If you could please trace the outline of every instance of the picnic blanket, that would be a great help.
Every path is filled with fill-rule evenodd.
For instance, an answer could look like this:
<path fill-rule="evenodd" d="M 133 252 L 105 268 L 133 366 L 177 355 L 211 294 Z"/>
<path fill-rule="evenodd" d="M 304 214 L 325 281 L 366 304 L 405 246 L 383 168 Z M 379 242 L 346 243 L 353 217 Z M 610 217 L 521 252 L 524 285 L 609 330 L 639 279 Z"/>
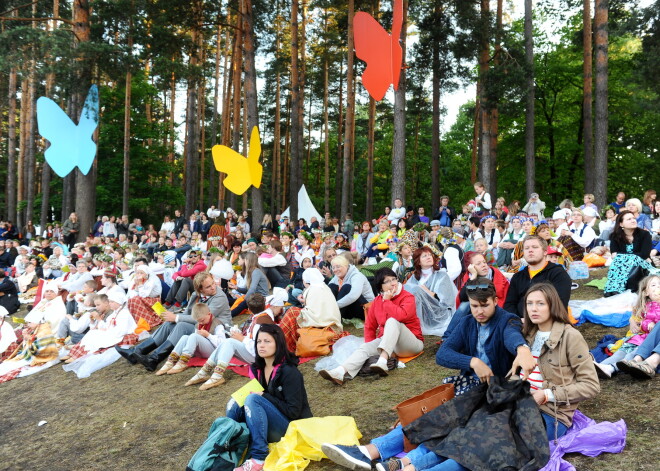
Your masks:
<path fill-rule="evenodd" d="M 557 445 L 551 440 L 550 445 L 551 456 L 549 462 L 540 471 L 575 471 L 575 467 L 563 459 L 565 453 L 580 453 L 586 456 L 593 457 L 605 452 L 612 453 L 620 453 L 624 448 L 626 443 L 627 427 L 623 418 L 615 423 L 603 422 L 598 423 L 576 409 L 573 419 L 573 423 L 565 435 L 557 440 Z"/>
<path fill-rule="evenodd" d="M 600 324 L 611 327 L 621 328 L 629 325 L 629 320 L 633 307 L 637 301 L 638 295 L 628 290 L 624 292 L 610 297 L 604 297 L 592 300 L 571 300 L 568 305 L 572 310 L 573 315 L 578 321 L 578 325 L 588 322 Z"/>
<path fill-rule="evenodd" d="M 607 277 L 603 277 L 605 278 L 598 279 L 594 279 L 584 285 L 587 286 L 594 287 L 603 291 L 607 282 Z"/>
<path fill-rule="evenodd" d="M 236 357 L 233 357 L 230 362 L 228 369 L 240 375 L 245 377 L 249 377 L 249 366 L 250 364 Z M 193 367 L 199 367 L 203 366 L 206 362 L 208 358 L 194 357 L 188 361 L 188 366 Z M 303 364 L 318 357 L 307 357 L 305 358 L 299 358 L 299 364 Z"/>

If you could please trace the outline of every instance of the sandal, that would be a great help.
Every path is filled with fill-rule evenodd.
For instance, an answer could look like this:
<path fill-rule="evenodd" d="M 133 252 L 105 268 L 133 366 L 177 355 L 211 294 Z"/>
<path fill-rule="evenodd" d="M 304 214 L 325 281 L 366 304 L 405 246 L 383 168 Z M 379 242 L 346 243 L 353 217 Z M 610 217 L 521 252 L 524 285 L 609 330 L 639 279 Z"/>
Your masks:
<path fill-rule="evenodd" d="M 617 362 L 617 366 L 619 370 L 625 372 L 638 379 L 652 379 L 655 375 L 655 369 L 650 366 L 646 361 L 638 362 L 633 361 L 629 360 L 625 360 Z"/>

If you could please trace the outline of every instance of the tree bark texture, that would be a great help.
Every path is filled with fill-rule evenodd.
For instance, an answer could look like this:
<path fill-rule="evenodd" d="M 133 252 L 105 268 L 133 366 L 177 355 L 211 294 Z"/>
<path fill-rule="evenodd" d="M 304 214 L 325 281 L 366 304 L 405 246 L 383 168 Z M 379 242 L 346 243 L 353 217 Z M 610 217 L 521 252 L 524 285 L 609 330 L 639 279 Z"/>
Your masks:
<path fill-rule="evenodd" d="M 354 0 L 349 0 L 348 5 L 348 51 L 346 83 L 347 89 L 347 98 L 345 112 L 346 117 L 344 135 L 343 162 L 342 185 L 340 214 L 343 218 L 349 212 L 351 181 L 353 177 L 353 173 L 351 157 L 351 151 L 353 147 L 353 134 L 355 99 L 355 94 L 353 85 L 354 75 L 354 42 L 353 38 L 354 26 Z"/>
<path fill-rule="evenodd" d="M 593 42 L 591 8 L 591 0 L 583 0 L 583 104 L 583 114 L 582 118 L 583 124 L 583 150 L 584 148 L 585 193 L 593 193 L 595 184 L 594 160 L 593 123 L 593 97 L 592 93 L 593 87 L 593 52 L 592 48 Z"/>
<path fill-rule="evenodd" d="M 533 22 L 532 0 L 525 0 L 524 27 L 526 71 L 526 98 L 525 121 L 525 151 L 526 173 L 526 189 L 528 199 L 535 190 L 535 111 L 534 107 L 535 99 L 534 66 Z"/>
<path fill-rule="evenodd" d="M 404 67 L 406 55 L 407 19 L 408 1 L 404 0 L 403 5 L 403 19 L 401 32 L 402 62 L 402 68 L 399 81 L 398 88 L 394 93 L 395 100 L 394 107 L 394 128 L 392 152 L 392 173 L 391 194 L 392 202 L 397 198 L 401 199 L 405 206 L 406 194 L 406 167 L 405 163 L 406 155 L 406 71 Z"/>
<path fill-rule="evenodd" d="M 302 146 L 301 106 L 302 96 L 300 87 L 299 50 L 299 29 L 298 24 L 299 0 L 292 0 L 291 5 L 291 129 L 290 162 L 289 195 L 290 221 L 295 221 L 298 216 L 298 201 L 297 197 L 301 182 Z"/>
<path fill-rule="evenodd" d="M 595 203 L 602 208 L 607 202 L 608 154 L 608 20 L 609 0 L 597 0 L 596 3 L 594 24 L 595 28 L 595 57 L 596 67 L 595 90 L 595 117 L 594 140 L 594 157 Z"/>

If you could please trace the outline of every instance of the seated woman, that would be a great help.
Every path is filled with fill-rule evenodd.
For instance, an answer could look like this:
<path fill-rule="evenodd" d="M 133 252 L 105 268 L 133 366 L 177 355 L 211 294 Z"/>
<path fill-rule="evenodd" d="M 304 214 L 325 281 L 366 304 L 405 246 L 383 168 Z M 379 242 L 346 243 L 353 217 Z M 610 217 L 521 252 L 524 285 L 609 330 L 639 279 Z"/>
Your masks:
<path fill-rule="evenodd" d="M 193 356 L 198 356 L 202 358 L 209 358 L 221 342 L 226 339 L 225 330 L 224 326 L 220 320 L 213 316 L 207 304 L 198 303 L 193 306 L 191 313 L 192 317 L 196 322 L 195 332 L 189 335 L 183 335 L 177 343 L 173 350 L 170 354 L 167 361 L 161 369 L 156 372 L 156 375 L 162 375 L 166 374 L 170 375 L 179 373 L 189 368 L 188 363 Z"/>
<path fill-rule="evenodd" d="M 302 279 L 305 289 L 297 299 L 303 307 L 291 307 L 286 313 L 279 324 L 283 331 L 288 349 L 292 352 L 296 352 L 296 347 L 299 336 L 298 329 L 302 327 L 318 327 L 322 328 L 329 327 L 338 335 L 343 331 L 340 309 L 332 291 L 325 283 L 325 279 L 322 273 L 316 268 L 307 268 L 302 275 Z"/>
<path fill-rule="evenodd" d="M 59 326 L 66 314 L 66 308 L 61 296 L 58 295 L 59 289 L 53 281 L 44 284 L 42 290 L 43 296 L 39 303 L 25 316 L 26 325 L 34 327 L 43 322 L 48 322 L 53 333 L 57 332 Z"/>
<path fill-rule="evenodd" d="M 399 282 L 395 273 L 389 268 L 381 268 L 376 272 L 374 283 L 380 290 L 380 294 L 375 298 L 369 309 L 364 328 L 364 343 L 340 366 L 331 370 L 320 370 L 320 376 L 339 385 L 343 384 L 347 374 L 351 379 L 355 377 L 370 356 L 379 355 L 377 362 L 370 366 L 372 371 L 382 376 L 388 376 L 387 360 L 394 354 L 404 356 L 415 356 L 423 350 L 423 338 L 419 319 L 416 314 L 415 299 L 413 295 L 403 289 L 403 285 Z"/>
<path fill-rule="evenodd" d="M 413 276 L 404 284 L 404 289 L 415 296 L 417 314 L 420 319 L 423 334 L 441 336 L 450 322 L 451 317 L 455 311 L 455 301 L 457 290 L 444 269 L 439 269 L 439 258 L 430 246 L 425 246 L 416 250 L 413 255 L 413 260 L 415 268 Z"/>
<path fill-rule="evenodd" d="M 604 291 L 604 296 L 611 296 L 625 291 L 630 272 L 633 268 L 640 266 L 651 274 L 659 274 L 660 270 L 653 267 L 647 260 L 650 255 L 652 242 L 650 233 L 638 227 L 637 221 L 634 214 L 627 210 L 623 210 L 617 215 L 615 227 L 610 238 L 610 250 L 612 254 L 612 262 L 608 272 L 606 285 Z"/>
<path fill-rule="evenodd" d="M 114 290 L 107 295 L 99 293 L 94 299 L 96 311 L 90 311 L 91 322 L 88 331 L 78 344 L 71 349 L 69 355 L 63 358 L 66 363 L 71 363 L 91 353 L 120 344 L 126 335 L 134 333 L 137 324 L 126 307 L 126 295 Z"/>
<path fill-rule="evenodd" d="M 243 295 L 244 300 L 238 303 L 231 311 L 232 317 L 238 316 L 248 307 L 246 300 L 254 293 L 259 293 L 264 297 L 268 295 L 268 280 L 266 276 L 259 267 L 258 262 L 258 257 L 255 253 L 249 252 L 241 252 L 240 256 L 238 260 L 238 265 L 242 267 L 241 274 L 245 282 L 245 287 L 240 287 L 235 283 L 231 282 L 227 283 L 229 288 L 237 291 Z M 229 299 L 230 305 L 235 303 L 235 300 Z"/>
<path fill-rule="evenodd" d="M 546 427 L 548 440 L 552 441 L 564 435 L 572 424 L 573 415 L 580 402 L 593 398 L 599 393 L 600 387 L 598 379 L 589 351 L 588 345 L 578 330 L 572 327 L 567 311 L 554 286 L 548 283 L 538 283 L 531 286 L 527 292 L 525 301 L 523 333 L 527 342 L 531 346 L 532 354 L 536 360 L 536 366 L 527 379 L 530 383 L 530 390 L 541 411 Z M 515 360 L 512 369 L 514 373 L 519 364 Z"/>
<path fill-rule="evenodd" d="M 11 324 L 7 319 L 10 315 L 4 307 L 0 306 L 0 363 L 10 356 L 18 346 L 17 341 L 17 337 Z"/>
<path fill-rule="evenodd" d="M 660 320 L 660 276 L 654 275 L 643 278 L 639 285 L 639 297 L 630 317 L 630 333 L 633 335 L 625 337 L 623 342 L 613 354 L 599 363 L 595 363 L 599 376 L 603 378 L 609 378 L 614 374 L 618 372 L 618 363 L 624 360 L 634 360 L 637 349 L 644 341 Z"/>
<path fill-rule="evenodd" d="M 643 213 L 643 207 L 642 203 L 638 198 L 632 198 L 627 200 L 625 205 L 625 209 L 633 214 L 637 222 L 637 226 L 641 229 L 648 231 L 652 231 L 652 222 L 648 215 Z"/>
<path fill-rule="evenodd" d="M 135 267 L 135 274 L 127 294 L 128 298 L 128 309 L 137 323 L 141 317 L 149 324 L 150 330 L 162 323 L 162 319 L 153 310 L 152 306 L 161 300 L 162 286 L 161 280 L 151 270 L 148 266 L 143 264 Z"/>
<path fill-rule="evenodd" d="M 37 287 L 39 278 L 36 272 L 36 264 L 30 261 L 25 265 L 25 270 L 21 275 L 17 277 L 17 281 L 19 292 L 22 294 L 33 288 Z"/>
<path fill-rule="evenodd" d="M 464 260 L 467 266 L 465 275 L 464 275 L 459 293 L 457 297 L 457 308 L 447 328 L 442 336 L 443 340 L 449 337 L 453 329 L 460 321 L 464 317 L 470 315 L 470 306 L 466 288 L 468 281 L 473 281 L 479 277 L 486 278 L 492 281 L 495 287 L 499 306 L 503 307 L 509 287 L 509 282 L 499 269 L 488 266 L 485 257 L 481 254 L 477 252 L 466 252 Z"/>
<path fill-rule="evenodd" d="M 298 359 L 288 351 L 281 329 L 276 325 L 266 324 L 255 334 L 256 356 L 250 368 L 250 376 L 256 379 L 265 390 L 258 392 L 253 392 L 247 396 L 244 406 L 240 406 L 232 398 L 227 405 L 227 416 L 239 422 L 245 422 L 250 432 L 250 458 L 234 471 L 261 471 L 268 452 L 268 443 L 278 442 L 284 436 L 290 421 L 312 417 L 302 375 L 297 368 Z"/>
<path fill-rule="evenodd" d="M 230 337 L 219 344 L 200 371 L 187 382 L 186 386 L 204 383 L 199 389 L 204 391 L 224 384 L 226 381 L 223 375 L 228 366 L 231 359 L 235 356 L 248 363 L 253 363 L 255 359 L 255 344 L 254 340 L 261 326 L 265 324 L 275 324 L 265 306 L 265 297 L 259 293 L 253 293 L 247 300 L 248 309 L 252 314 L 250 319 L 243 331 L 232 328 L 230 332 Z"/>
<path fill-rule="evenodd" d="M 573 224 L 569 226 L 566 222 L 556 229 L 559 236 L 557 239 L 566 249 L 573 260 L 580 261 L 583 259 L 584 255 L 592 246 L 596 238 L 595 232 L 589 225 L 584 222 L 584 214 L 580 209 L 574 208 L 572 212 L 572 218 Z"/>
<path fill-rule="evenodd" d="M 523 247 L 523 242 L 526 236 L 534 233 L 534 223 L 531 219 L 521 216 L 514 216 L 511 221 L 519 220 L 521 225 L 521 233 L 519 233 L 518 241 L 515 245 L 511 260 L 510 266 L 508 272 L 515 273 L 519 271 L 524 266 Z"/>
<path fill-rule="evenodd" d="M 387 239 L 391 237 L 388 221 L 385 218 L 378 223 L 378 229 L 376 233 L 372 235 L 369 241 L 369 247 L 365 254 L 365 263 L 374 264 L 376 262 L 375 258 L 388 250 Z"/>
<path fill-rule="evenodd" d="M 355 266 L 351 265 L 348 258 L 343 255 L 338 255 L 332 259 L 331 265 L 334 276 L 331 280 L 328 285 L 334 295 L 340 310 L 342 318 L 353 318 L 364 319 L 364 315 L 363 306 L 374 299 L 373 289 L 365 276 L 357 270 Z"/>

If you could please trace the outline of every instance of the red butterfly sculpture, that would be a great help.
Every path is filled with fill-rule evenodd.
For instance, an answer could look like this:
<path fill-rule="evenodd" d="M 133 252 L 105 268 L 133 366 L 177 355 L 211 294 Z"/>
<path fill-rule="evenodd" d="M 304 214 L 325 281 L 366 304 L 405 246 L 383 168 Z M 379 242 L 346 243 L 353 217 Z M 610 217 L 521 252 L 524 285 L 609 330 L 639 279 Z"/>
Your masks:
<path fill-rule="evenodd" d="M 370 15 L 364 12 L 357 12 L 354 17 L 354 32 L 355 50 L 357 57 L 367 63 L 366 69 L 362 75 L 362 83 L 372 97 L 377 101 L 381 101 L 391 84 L 397 91 L 401 72 L 402 58 L 402 48 L 399 42 L 403 20 L 403 5 L 402 0 L 394 0 L 392 33 L 388 34 L 382 26 Z"/>

